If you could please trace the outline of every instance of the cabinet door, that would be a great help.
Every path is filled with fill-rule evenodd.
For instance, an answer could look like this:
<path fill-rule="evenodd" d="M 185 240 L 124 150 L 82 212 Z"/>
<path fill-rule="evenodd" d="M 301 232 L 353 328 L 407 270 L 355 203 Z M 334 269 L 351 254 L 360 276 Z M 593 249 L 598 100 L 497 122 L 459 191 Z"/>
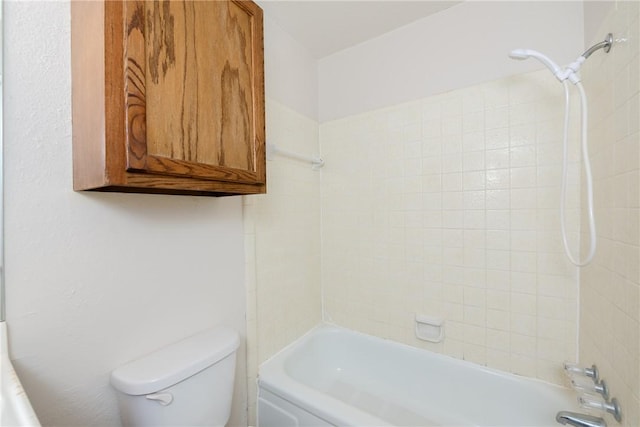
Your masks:
<path fill-rule="evenodd" d="M 124 59 L 125 75 L 126 167 L 128 172 L 134 172 L 251 184 L 265 183 L 263 55 L 262 10 L 252 2 L 238 1 L 126 1 L 124 5 L 125 31 Z"/>

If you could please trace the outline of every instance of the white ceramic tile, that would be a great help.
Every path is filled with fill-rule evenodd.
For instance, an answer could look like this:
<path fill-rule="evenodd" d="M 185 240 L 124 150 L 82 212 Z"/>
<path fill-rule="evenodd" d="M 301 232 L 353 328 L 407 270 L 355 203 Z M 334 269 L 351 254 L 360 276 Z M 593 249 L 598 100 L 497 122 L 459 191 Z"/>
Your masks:
<path fill-rule="evenodd" d="M 485 149 L 485 136 L 483 130 L 478 130 L 480 131 L 465 132 L 462 137 L 463 141 L 463 148 L 464 152 L 469 152 L 483 150 Z"/>
<path fill-rule="evenodd" d="M 462 173 L 458 172 L 459 173 L 442 173 L 442 192 L 453 191 L 463 191 L 463 177 Z"/>
<path fill-rule="evenodd" d="M 505 190 L 486 190 L 486 208 L 490 210 L 506 210 L 510 208 L 511 204 L 511 194 L 509 190 L 503 189 Z"/>
<path fill-rule="evenodd" d="M 505 106 L 500 107 L 492 108 L 485 110 L 485 127 L 487 130 L 491 129 L 495 129 L 508 128 L 509 124 L 509 109 Z"/>
<path fill-rule="evenodd" d="M 601 190 L 595 200 L 599 227 L 600 247 L 592 265 L 581 276 L 580 307 L 581 322 L 580 335 L 580 357 L 597 363 L 602 373 L 616 390 L 616 396 L 623 406 L 631 408 L 631 413 L 625 416 L 624 425 L 636 425 L 640 423 L 640 416 L 637 409 L 640 405 L 637 385 L 640 381 L 640 375 L 638 371 L 640 347 L 637 343 L 640 329 L 637 312 L 640 305 L 637 270 L 640 241 L 637 230 L 639 218 L 636 208 L 638 197 L 638 171 L 640 167 L 638 148 L 640 141 L 637 131 L 639 124 L 637 93 L 638 89 L 639 49 L 636 38 L 629 38 L 628 42 L 619 44 L 620 49 L 584 71 L 585 88 L 592 93 L 591 101 L 596 107 L 597 119 L 592 121 L 589 130 L 592 136 L 590 143 L 595 153 L 594 188 Z M 601 29 L 623 35 L 638 34 L 638 11 L 636 2 L 620 2 L 603 22 Z M 627 350 L 630 336 L 633 350 Z"/>
<path fill-rule="evenodd" d="M 486 190 L 501 189 L 506 189 L 510 188 L 510 173 L 509 169 L 495 169 L 491 170 L 486 170 Z"/>
<path fill-rule="evenodd" d="M 441 141 L 441 153 L 444 154 L 463 153 L 463 139 L 461 133 L 449 133 L 442 136 Z"/>
<path fill-rule="evenodd" d="M 496 128 L 494 129 L 486 129 L 485 134 L 485 145 L 486 149 L 494 149 L 505 148 L 509 147 L 509 128 Z"/>
<path fill-rule="evenodd" d="M 499 148 L 497 149 L 491 149 L 486 151 L 485 158 L 486 169 L 504 169 L 509 167 L 509 160 L 510 152 L 508 148 Z"/>
<path fill-rule="evenodd" d="M 462 116 L 444 116 L 441 122 L 442 134 L 446 136 L 447 135 L 460 135 L 462 131 Z"/>
<path fill-rule="evenodd" d="M 463 157 L 462 153 L 456 153 L 452 154 L 447 154 L 443 155 L 441 161 L 442 161 L 442 165 L 441 169 L 443 173 L 462 172 L 463 170 Z"/>
<path fill-rule="evenodd" d="M 546 195 L 557 195 L 562 109 L 553 106 L 558 99 L 551 93 L 558 83 L 547 80 L 546 72 L 538 72 L 464 89 L 420 101 L 419 108 L 399 106 L 369 115 L 376 123 L 356 117 L 341 120 L 343 132 L 335 122 L 326 124 L 331 141 L 322 140 L 323 154 L 328 166 L 322 173 L 323 277 L 325 311 L 338 323 L 417 345 L 411 334 L 411 315 L 420 308 L 446 317 L 447 335 L 444 345 L 434 347 L 436 351 L 501 368 L 558 381 L 549 365 L 554 361 L 559 365 L 567 354 L 538 351 L 538 346 L 557 341 L 558 337 L 538 336 L 539 317 L 562 323 L 563 338 L 575 332 L 577 315 L 555 318 L 558 305 L 575 308 L 567 299 L 578 294 L 566 288 L 577 279 L 563 262 L 552 262 L 552 258 L 561 258 L 561 242 L 558 238 L 557 199 Z M 369 147 L 373 125 L 389 148 L 367 151 L 367 162 L 354 161 L 354 156 Z M 573 192 L 571 219 L 578 214 L 579 192 Z M 419 147 L 416 140 L 419 128 L 422 133 Z M 389 282 L 394 284 L 393 293 L 388 292 Z M 377 275 L 369 271 L 379 267 Z M 629 199 L 626 185 L 625 200 Z"/>
<path fill-rule="evenodd" d="M 320 211 L 320 186 L 319 173 L 306 166 L 281 157 L 269 161 L 268 170 L 269 193 L 255 198 L 246 197 L 244 205 L 245 224 L 251 223 L 251 227 L 246 227 L 245 249 L 247 262 L 252 263 L 247 278 L 247 321 L 248 379 L 249 395 L 254 396 L 257 365 L 306 331 L 321 319 L 320 272 Z M 318 124 L 269 99 L 267 103 L 268 136 L 287 149 L 311 155 L 318 155 Z M 329 127 L 326 132 L 330 135 L 338 135 L 340 130 Z"/>

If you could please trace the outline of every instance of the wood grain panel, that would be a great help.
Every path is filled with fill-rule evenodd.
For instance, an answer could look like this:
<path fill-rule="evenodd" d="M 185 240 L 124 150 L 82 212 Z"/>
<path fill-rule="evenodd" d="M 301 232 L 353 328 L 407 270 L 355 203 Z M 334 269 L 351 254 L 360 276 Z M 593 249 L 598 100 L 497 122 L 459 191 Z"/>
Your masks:
<path fill-rule="evenodd" d="M 126 96 L 125 102 L 127 107 L 125 111 L 125 122 L 127 126 L 125 137 L 125 143 L 127 151 L 127 170 L 144 170 L 146 166 L 147 147 L 146 98 L 145 93 L 146 87 L 145 16 L 145 1 L 126 1 L 124 5 L 124 14 L 126 25 L 124 29 L 126 36 L 124 46 L 125 67 L 124 72 L 124 88 Z"/>
<path fill-rule="evenodd" d="M 263 13 L 261 8 L 251 1 L 234 1 L 232 2 L 245 10 L 247 14 L 253 17 L 252 22 L 252 33 L 253 37 L 252 48 L 253 80 L 252 84 L 253 90 L 252 96 L 253 110 L 252 108 L 254 126 L 252 130 L 253 140 L 254 144 L 253 159 L 256 175 L 256 182 L 261 183 L 266 183 L 266 173 L 265 108 L 264 67 L 264 50 Z M 263 190 L 266 192 L 266 185 Z"/>
<path fill-rule="evenodd" d="M 147 127 L 147 148 L 149 155 L 209 165 L 217 165 L 249 171 L 254 171 L 253 110 L 252 16 L 230 2 L 182 1 L 145 2 L 146 24 L 146 51 L 148 66 L 146 81 Z"/>
<path fill-rule="evenodd" d="M 104 24 L 104 46 L 95 47 L 105 49 L 102 53 L 104 64 L 104 92 L 99 100 L 105 104 L 105 137 L 104 146 L 106 161 L 106 184 L 123 182 L 125 178 L 127 155 L 125 123 L 126 109 L 126 96 L 123 71 L 124 67 L 124 53 L 126 40 L 125 35 L 125 21 L 124 16 L 126 3 L 118 1 L 108 1 L 103 4 L 105 17 Z"/>
<path fill-rule="evenodd" d="M 127 181 L 130 191 L 139 192 L 157 192 L 162 189 L 171 190 L 171 194 L 194 194 L 193 191 L 198 192 L 213 192 L 222 193 L 222 195 L 235 194 L 250 194 L 263 193 L 267 190 L 265 185 L 247 184 L 187 178 L 173 177 L 165 177 L 157 175 L 145 174 L 128 174 Z"/>
<path fill-rule="evenodd" d="M 249 170 L 255 171 L 253 155 L 253 131 L 254 127 L 252 110 L 253 105 L 251 89 L 254 88 L 252 74 L 254 67 L 251 48 L 253 35 L 252 16 L 247 13 L 246 9 L 239 7 L 237 3 L 229 2 L 225 21 L 225 34 L 224 43 L 220 43 L 216 46 L 219 57 L 219 67 L 223 68 L 216 70 L 220 75 L 221 94 L 220 99 L 220 133 L 219 137 L 220 143 L 219 159 L 221 165 L 232 166 L 241 165 Z"/>
<path fill-rule="evenodd" d="M 73 143 L 73 183 L 75 191 L 101 185 L 105 179 L 105 147 L 104 118 L 105 114 L 104 91 L 104 46 L 105 42 L 104 21 L 104 7 L 101 3 L 73 1 L 71 5 L 71 53 L 75 59 L 72 63 L 73 86 L 72 91 Z"/>

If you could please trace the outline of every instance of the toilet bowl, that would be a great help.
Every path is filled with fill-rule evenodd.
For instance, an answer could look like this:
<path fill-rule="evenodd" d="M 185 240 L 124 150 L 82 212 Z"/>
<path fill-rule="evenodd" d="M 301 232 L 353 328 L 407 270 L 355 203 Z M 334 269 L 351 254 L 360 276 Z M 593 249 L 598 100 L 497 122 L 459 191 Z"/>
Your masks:
<path fill-rule="evenodd" d="M 239 336 L 237 332 L 225 327 L 218 327 L 197 334 L 133 361 L 113 371 L 111 375 L 111 384 L 116 390 L 121 419 L 124 426 L 204 426 L 223 427 L 227 422 L 230 415 L 235 373 L 236 351 L 239 345 Z"/>

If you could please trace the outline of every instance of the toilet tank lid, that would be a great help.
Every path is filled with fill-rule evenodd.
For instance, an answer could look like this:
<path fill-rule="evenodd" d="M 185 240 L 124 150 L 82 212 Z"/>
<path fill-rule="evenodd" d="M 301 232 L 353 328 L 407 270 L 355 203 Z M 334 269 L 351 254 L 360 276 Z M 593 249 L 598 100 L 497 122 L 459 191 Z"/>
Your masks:
<path fill-rule="evenodd" d="M 141 395 L 157 392 L 173 385 L 199 372 L 221 360 L 237 350 L 239 343 L 239 336 L 237 332 L 227 327 L 217 327 L 199 333 L 180 341 L 162 348 L 154 352 L 133 361 L 113 371 L 111 375 L 111 383 L 117 390 L 130 395 Z"/>

